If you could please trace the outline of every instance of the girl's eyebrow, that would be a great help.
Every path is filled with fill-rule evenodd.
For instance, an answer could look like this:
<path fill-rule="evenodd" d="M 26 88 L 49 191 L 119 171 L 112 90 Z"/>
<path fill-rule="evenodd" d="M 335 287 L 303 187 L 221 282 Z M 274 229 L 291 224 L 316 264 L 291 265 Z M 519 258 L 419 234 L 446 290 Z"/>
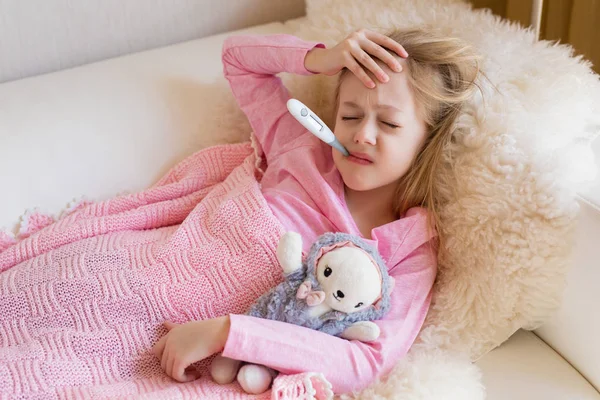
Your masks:
<path fill-rule="evenodd" d="M 389 109 L 398 112 L 402 112 L 402 111 L 395 107 L 390 105 L 378 104 L 374 107 L 381 109 Z M 353 108 L 361 109 L 359 108 L 362 108 L 357 104 L 351 101 L 346 101 L 342 104 Z"/>

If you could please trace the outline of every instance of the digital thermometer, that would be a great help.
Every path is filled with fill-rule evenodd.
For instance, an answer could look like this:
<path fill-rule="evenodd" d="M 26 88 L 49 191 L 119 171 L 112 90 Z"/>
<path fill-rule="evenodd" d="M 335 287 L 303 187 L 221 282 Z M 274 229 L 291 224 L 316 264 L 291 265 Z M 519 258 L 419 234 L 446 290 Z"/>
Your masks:
<path fill-rule="evenodd" d="M 333 133 L 319 117 L 303 103 L 295 99 L 289 99 L 287 102 L 287 107 L 290 113 L 309 131 L 323 141 L 341 152 L 345 156 L 349 155 L 348 151 L 343 146 L 335 137 Z"/>

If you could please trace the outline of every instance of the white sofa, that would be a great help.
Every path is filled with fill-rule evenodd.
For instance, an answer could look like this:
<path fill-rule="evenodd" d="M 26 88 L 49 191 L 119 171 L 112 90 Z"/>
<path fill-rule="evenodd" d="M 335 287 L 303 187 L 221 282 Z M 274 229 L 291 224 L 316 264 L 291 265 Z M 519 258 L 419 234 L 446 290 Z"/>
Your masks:
<path fill-rule="evenodd" d="M 222 40 L 235 30 L 255 24 L 242 32 L 263 34 L 289 32 L 302 20 L 303 0 L 248 0 L 232 2 L 181 0 L 135 0 L 123 2 L 49 0 L 36 6 L 29 2 L 3 2 L 0 30 L 0 83 L 0 115 L 0 226 L 13 226 L 25 208 L 38 207 L 50 213 L 59 213 L 71 199 L 84 195 L 92 199 L 104 199 L 124 191 L 135 191 L 149 186 L 173 164 L 200 148 L 210 144 L 235 140 L 239 137 L 213 132 L 207 139 L 202 122 L 213 117 L 214 94 L 227 86 L 222 74 L 220 55 Z M 534 332 L 519 331 L 507 342 L 478 361 L 490 399 L 600 399 L 600 313 L 596 307 L 600 302 L 600 251 L 600 176 L 596 184 L 581 193 L 581 213 L 575 262 L 570 274 L 562 308 L 553 320 Z M 115 55 L 131 53 L 153 47 L 154 49 L 68 69 L 73 66 Z M 59 71 L 18 80 L 13 78 L 57 70 Z M 595 143 L 596 156 L 600 165 L 600 140 Z M 191 40 L 183 43 L 160 47 L 176 41 Z"/>

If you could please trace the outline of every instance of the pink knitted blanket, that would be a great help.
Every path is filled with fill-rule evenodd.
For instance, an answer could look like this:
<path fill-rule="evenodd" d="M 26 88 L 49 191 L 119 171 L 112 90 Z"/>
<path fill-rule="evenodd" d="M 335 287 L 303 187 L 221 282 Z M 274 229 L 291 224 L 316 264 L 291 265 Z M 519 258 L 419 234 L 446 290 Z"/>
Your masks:
<path fill-rule="evenodd" d="M 271 392 L 257 397 L 244 395 L 237 384 L 222 386 L 214 384 L 206 372 L 207 360 L 197 364 L 204 376 L 190 383 L 178 383 L 164 374 L 150 348 L 166 331 L 161 322 L 167 320 L 181 322 L 232 313 L 243 313 L 255 299 L 280 281 L 281 273 L 275 255 L 276 244 L 284 229 L 271 212 L 261 193 L 255 166 L 256 158 L 249 143 L 211 147 L 194 154 L 175 167 L 151 189 L 102 202 L 83 205 L 57 220 L 37 214 L 30 215 L 19 237 L 13 238 L 5 234 L 0 237 L 0 398 L 173 398 L 271 398 Z M 273 398 L 286 398 L 286 390 L 313 399 L 303 382 L 314 381 L 314 374 L 304 374 L 296 378 L 281 377 L 274 383 Z"/>

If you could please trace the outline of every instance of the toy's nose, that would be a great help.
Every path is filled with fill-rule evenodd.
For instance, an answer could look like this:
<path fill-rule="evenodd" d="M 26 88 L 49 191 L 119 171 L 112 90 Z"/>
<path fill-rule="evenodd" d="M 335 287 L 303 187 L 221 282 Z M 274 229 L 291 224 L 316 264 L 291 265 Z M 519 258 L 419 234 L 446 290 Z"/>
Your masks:
<path fill-rule="evenodd" d="M 344 293 L 341 291 L 339 289 L 336 293 L 336 295 L 340 298 L 344 298 Z"/>

